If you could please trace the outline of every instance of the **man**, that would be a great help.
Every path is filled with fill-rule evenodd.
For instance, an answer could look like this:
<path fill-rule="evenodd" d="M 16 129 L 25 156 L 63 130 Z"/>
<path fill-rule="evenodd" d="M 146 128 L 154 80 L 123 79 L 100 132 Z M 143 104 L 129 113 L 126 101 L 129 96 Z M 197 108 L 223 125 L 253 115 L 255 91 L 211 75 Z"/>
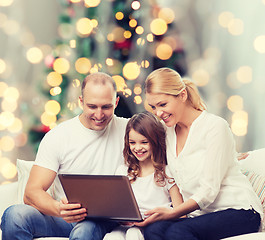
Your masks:
<path fill-rule="evenodd" d="M 107 232 L 111 231 L 117 224 L 113 222 L 105 221 L 93 221 L 86 219 L 86 209 L 80 208 L 80 204 L 69 204 L 64 196 L 62 188 L 57 177 L 57 173 L 88 174 L 114 174 L 118 165 L 122 164 L 122 158 L 123 141 L 127 119 L 119 118 L 114 115 L 114 111 L 118 104 L 119 99 L 116 95 L 116 88 L 115 83 L 109 75 L 102 73 L 95 73 L 87 76 L 82 85 L 82 94 L 80 97 L 80 101 L 83 107 L 83 111 L 80 115 L 62 123 L 48 132 L 44 137 L 40 144 L 34 165 L 31 171 L 24 195 L 24 201 L 27 205 L 16 205 L 12 206 L 6 210 L 2 218 L 2 232 L 4 240 L 26 240 L 38 237 L 68 237 L 71 239 L 101 240 Z M 52 197 L 45 191 L 51 186 L 54 181 L 55 195 Z"/>

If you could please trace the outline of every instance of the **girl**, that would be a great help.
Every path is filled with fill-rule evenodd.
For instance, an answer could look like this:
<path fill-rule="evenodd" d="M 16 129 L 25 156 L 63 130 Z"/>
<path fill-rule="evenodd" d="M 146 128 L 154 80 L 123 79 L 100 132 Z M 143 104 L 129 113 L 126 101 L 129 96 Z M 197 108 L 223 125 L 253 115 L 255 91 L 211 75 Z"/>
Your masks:
<path fill-rule="evenodd" d="M 168 68 L 161 68 L 152 72 L 147 78 L 145 84 L 146 99 L 154 114 L 165 123 L 167 131 L 167 157 L 168 165 L 182 194 L 184 202 L 170 211 L 164 208 L 157 208 L 146 213 L 153 215 L 137 226 L 145 226 L 149 224 L 145 230 L 145 240 L 177 240 L 181 239 L 194 240 L 214 240 L 241 234 L 259 231 L 260 221 L 263 213 L 260 201 L 247 179 L 241 172 L 238 164 L 233 136 L 228 124 L 225 120 L 215 115 L 208 113 L 196 87 L 191 81 L 182 79 L 176 71 Z M 178 219 L 185 214 L 189 214 L 190 218 Z"/>
<path fill-rule="evenodd" d="M 177 186 L 171 176 L 171 174 L 166 166 L 166 146 L 165 139 L 166 137 L 163 125 L 150 112 L 145 112 L 143 113 L 135 114 L 129 121 L 126 128 L 125 137 L 125 144 L 123 152 L 126 165 L 120 166 L 117 171 L 117 174 L 122 175 L 127 175 L 129 178 L 138 204 L 141 212 L 145 219 L 149 217 L 144 215 L 145 212 L 159 206 L 161 207 L 165 207 L 170 211 L 172 211 L 171 204 L 174 208 L 183 202 L 182 198 Z M 104 240 L 116 240 L 121 239 L 132 240 L 143 239 L 141 231 L 138 227 L 134 227 L 133 223 L 126 226 L 122 226 L 115 230 L 105 236 Z"/>

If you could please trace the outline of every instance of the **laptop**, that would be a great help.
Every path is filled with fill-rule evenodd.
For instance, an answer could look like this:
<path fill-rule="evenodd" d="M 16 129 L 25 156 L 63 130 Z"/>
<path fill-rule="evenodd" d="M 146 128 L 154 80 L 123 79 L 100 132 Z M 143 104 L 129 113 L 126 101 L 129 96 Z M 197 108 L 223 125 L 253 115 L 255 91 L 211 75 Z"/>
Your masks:
<path fill-rule="evenodd" d="M 67 198 L 70 203 L 80 203 L 83 207 L 87 209 L 88 218 L 104 219 L 121 221 L 138 222 L 143 220 L 130 183 L 127 176 L 115 175 L 90 175 L 68 174 L 58 174 L 61 183 Z"/>

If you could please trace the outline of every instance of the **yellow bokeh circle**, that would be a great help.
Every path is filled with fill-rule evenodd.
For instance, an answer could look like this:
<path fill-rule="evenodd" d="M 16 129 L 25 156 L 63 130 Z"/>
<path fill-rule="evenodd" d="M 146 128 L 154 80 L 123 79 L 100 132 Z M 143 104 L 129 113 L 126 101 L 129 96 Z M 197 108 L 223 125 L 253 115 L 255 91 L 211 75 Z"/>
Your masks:
<path fill-rule="evenodd" d="M 166 21 L 160 18 L 157 18 L 153 20 L 150 25 L 151 32 L 156 35 L 162 35 L 166 33 L 168 27 L 167 26 L 167 25 Z"/>
<path fill-rule="evenodd" d="M 58 72 L 56 73 L 64 74 L 68 72 L 70 68 L 70 64 L 68 60 L 64 58 L 59 58 L 55 59 L 55 60 L 53 64 L 53 67 L 54 71 Z"/>
<path fill-rule="evenodd" d="M 63 79 L 61 74 L 57 72 L 50 72 L 47 76 L 47 83 L 51 86 L 53 87 L 58 86 L 62 83 Z"/>
<path fill-rule="evenodd" d="M 127 62 L 123 68 L 123 73 L 124 77 L 128 79 L 129 80 L 134 80 L 139 76 L 140 72 L 140 66 L 135 62 L 129 62 L 128 64 Z"/>
<path fill-rule="evenodd" d="M 84 57 L 77 59 L 75 63 L 75 67 L 76 71 L 82 74 L 85 74 L 89 72 L 91 68 L 91 63 L 89 59 Z"/>
<path fill-rule="evenodd" d="M 60 112 L 61 108 L 59 103 L 57 101 L 53 100 L 49 100 L 45 105 L 45 109 L 46 113 L 50 114 L 51 115 L 56 115 Z"/>

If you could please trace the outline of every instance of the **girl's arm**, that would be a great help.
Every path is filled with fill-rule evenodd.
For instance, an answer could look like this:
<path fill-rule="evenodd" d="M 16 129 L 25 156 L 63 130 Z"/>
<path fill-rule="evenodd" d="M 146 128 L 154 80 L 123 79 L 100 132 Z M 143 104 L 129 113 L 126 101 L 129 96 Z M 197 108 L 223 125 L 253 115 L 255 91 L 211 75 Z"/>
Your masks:
<path fill-rule="evenodd" d="M 173 208 L 175 208 L 181 204 L 183 203 L 183 198 L 181 194 L 180 193 L 178 186 L 176 184 L 174 185 L 169 189 L 169 193 L 172 201 Z"/>

